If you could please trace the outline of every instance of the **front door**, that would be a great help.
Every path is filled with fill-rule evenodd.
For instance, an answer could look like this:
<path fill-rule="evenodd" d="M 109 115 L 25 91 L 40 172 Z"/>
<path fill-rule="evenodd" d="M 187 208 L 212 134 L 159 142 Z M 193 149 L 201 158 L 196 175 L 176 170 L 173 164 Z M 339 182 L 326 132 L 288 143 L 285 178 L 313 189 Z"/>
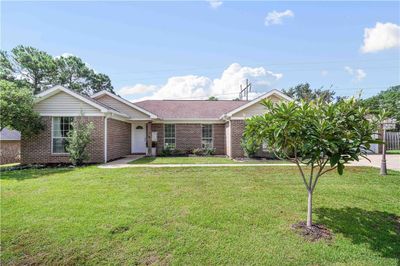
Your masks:
<path fill-rule="evenodd" d="M 145 124 L 132 124 L 132 153 L 146 153 L 146 131 Z"/>

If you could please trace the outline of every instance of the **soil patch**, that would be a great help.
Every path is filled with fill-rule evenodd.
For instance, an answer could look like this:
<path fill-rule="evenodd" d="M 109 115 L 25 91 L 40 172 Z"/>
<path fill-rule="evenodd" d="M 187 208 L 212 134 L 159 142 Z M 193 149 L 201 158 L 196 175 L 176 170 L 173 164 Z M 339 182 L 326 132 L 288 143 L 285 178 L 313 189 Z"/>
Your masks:
<path fill-rule="evenodd" d="M 321 240 L 332 240 L 333 235 L 331 231 L 325 226 L 321 224 L 313 224 L 311 228 L 306 227 L 306 221 L 302 221 L 300 222 L 292 225 L 292 229 L 294 229 L 298 234 L 302 236 L 307 240 L 313 242 Z"/>

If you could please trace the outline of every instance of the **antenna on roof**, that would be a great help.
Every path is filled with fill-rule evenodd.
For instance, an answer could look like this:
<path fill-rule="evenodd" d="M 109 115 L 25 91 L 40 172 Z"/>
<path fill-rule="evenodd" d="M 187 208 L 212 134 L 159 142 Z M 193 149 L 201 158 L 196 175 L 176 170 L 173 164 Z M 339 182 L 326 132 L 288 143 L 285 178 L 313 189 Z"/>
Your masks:
<path fill-rule="evenodd" d="M 239 99 L 242 100 L 245 98 L 247 102 L 248 100 L 248 93 L 251 92 L 252 85 L 253 84 L 249 83 L 248 79 L 246 79 L 246 86 L 243 88 L 241 84 L 240 87 Z"/>

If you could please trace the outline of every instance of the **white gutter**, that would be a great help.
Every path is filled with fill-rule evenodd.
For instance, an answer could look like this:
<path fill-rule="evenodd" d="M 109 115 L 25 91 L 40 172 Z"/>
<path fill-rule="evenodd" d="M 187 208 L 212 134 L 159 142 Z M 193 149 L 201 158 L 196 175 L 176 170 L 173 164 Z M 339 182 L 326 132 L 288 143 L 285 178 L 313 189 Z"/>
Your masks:
<path fill-rule="evenodd" d="M 108 135 L 107 128 L 107 123 L 108 117 L 106 114 L 104 121 L 104 162 L 107 163 L 107 147 L 108 143 L 107 140 Z"/>

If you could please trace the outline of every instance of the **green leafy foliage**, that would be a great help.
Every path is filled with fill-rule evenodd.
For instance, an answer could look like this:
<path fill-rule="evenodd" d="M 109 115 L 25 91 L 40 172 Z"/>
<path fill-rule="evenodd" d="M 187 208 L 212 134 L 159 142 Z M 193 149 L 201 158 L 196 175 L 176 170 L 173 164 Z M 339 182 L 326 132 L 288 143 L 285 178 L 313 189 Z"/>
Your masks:
<path fill-rule="evenodd" d="M 367 118 L 371 112 L 366 108 L 359 106 L 355 98 L 334 103 L 326 104 L 320 100 L 308 102 L 303 101 L 299 104 L 292 102 L 284 102 L 277 104 L 267 101 L 263 102 L 267 109 L 266 115 L 256 116 L 248 120 L 244 136 L 255 142 L 266 141 L 268 145 L 277 156 L 298 161 L 307 165 L 311 165 L 319 163 L 324 163 L 329 160 L 331 167 L 342 165 L 347 162 L 357 160 L 361 156 L 365 156 L 366 150 L 370 148 L 370 144 L 377 142 L 371 137 L 377 128 L 377 122 Z M 290 156 L 291 152 L 296 156 Z"/>
<path fill-rule="evenodd" d="M 247 138 L 243 137 L 240 142 L 242 149 L 243 149 L 246 156 L 251 158 L 254 157 L 258 150 L 260 149 L 261 145 L 258 140 L 253 137 L 251 138 Z"/>
<path fill-rule="evenodd" d="M 208 147 L 206 148 L 196 148 L 192 150 L 192 152 L 194 155 L 201 156 L 210 156 L 215 154 L 215 148 Z"/>
<path fill-rule="evenodd" d="M 304 100 L 305 101 L 310 101 L 318 99 L 320 99 L 325 102 L 332 102 L 334 99 L 335 92 L 328 89 L 326 90 L 322 89 L 322 88 L 314 90 L 310 88 L 310 84 L 308 83 L 301 83 L 303 84 L 299 84 L 294 87 L 290 88 L 287 90 L 283 90 L 284 93 L 295 100 L 298 101 Z"/>
<path fill-rule="evenodd" d="M 365 157 L 367 149 L 369 149 L 371 143 L 376 143 L 372 136 L 377 129 L 378 120 L 371 116 L 369 109 L 361 106 L 358 100 L 353 98 L 341 100 L 335 103 L 324 103 L 324 99 L 296 102 L 283 102 L 275 104 L 270 101 L 264 101 L 263 104 L 266 108 L 266 114 L 253 117 L 247 120 L 244 136 L 248 141 L 256 143 L 266 142 L 269 149 L 276 154 L 279 158 L 288 159 L 296 163 L 311 200 L 314 189 L 320 176 L 331 170 L 337 169 L 338 174 L 342 175 L 345 167 L 345 163 L 356 160 L 360 157 Z M 309 202 L 309 215 L 307 219 L 307 226 L 311 226 L 311 206 Z M 303 169 L 300 164 L 304 164 L 308 167 Z M 328 162 L 330 167 L 325 169 Z M 306 170 L 310 171 L 306 177 Z"/>
<path fill-rule="evenodd" d="M 14 76 L 18 75 L 20 80 L 21 78 L 30 83 L 35 93 L 37 93 L 47 88 L 52 85 L 52 80 L 54 76 L 57 72 L 56 64 L 52 56 L 45 52 L 29 46 L 25 46 L 19 45 L 13 49 L 10 61 L 12 68 Z"/>
<path fill-rule="evenodd" d="M 362 105 L 369 108 L 373 114 L 379 114 L 382 110 L 386 111 L 388 116 L 397 119 L 398 123 L 396 128 L 400 129 L 400 85 L 397 85 L 379 93 L 378 95 L 374 96 L 362 101 Z"/>
<path fill-rule="evenodd" d="M 4 80 L 0 80 L 0 129 L 7 128 L 19 131 L 24 135 L 29 135 L 37 133 L 43 128 L 39 114 L 33 110 L 34 100 L 32 91 L 28 87 L 20 86 L 14 82 Z"/>
<path fill-rule="evenodd" d="M 11 50 L 11 54 L 1 50 L 0 57 L 0 75 L 1 79 L 12 81 L 24 82 L 33 89 L 34 93 L 38 93 L 50 87 L 57 85 L 61 85 L 83 94 L 88 95 L 104 90 L 114 93 L 110 78 L 106 75 L 101 73 L 97 73 L 86 64 L 81 58 L 72 55 L 53 57 L 47 53 L 32 47 L 20 45 Z"/>
<path fill-rule="evenodd" d="M 161 150 L 160 155 L 161 156 L 171 156 L 173 152 L 174 148 L 173 146 L 169 145 L 165 145 L 165 147 Z"/>
<path fill-rule="evenodd" d="M 69 131 L 67 135 L 67 144 L 66 149 L 69 154 L 70 161 L 75 165 L 82 165 L 89 157 L 87 150 L 87 145 L 89 145 L 92 140 L 91 135 L 94 129 L 94 125 L 92 122 L 88 123 L 85 122 L 82 117 L 72 122 L 72 130 Z"/>

